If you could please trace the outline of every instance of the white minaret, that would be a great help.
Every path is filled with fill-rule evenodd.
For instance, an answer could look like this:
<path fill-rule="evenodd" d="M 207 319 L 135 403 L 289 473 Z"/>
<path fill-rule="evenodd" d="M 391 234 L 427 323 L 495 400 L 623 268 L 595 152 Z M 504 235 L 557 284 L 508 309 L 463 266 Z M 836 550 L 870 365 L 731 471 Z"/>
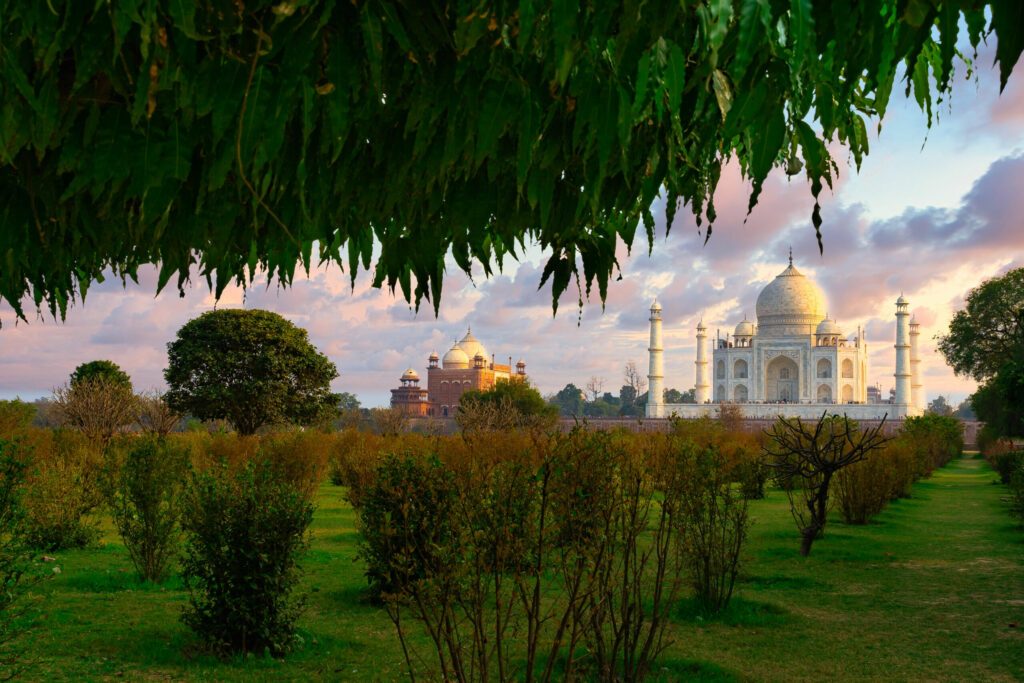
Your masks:
<path fill-rule="evenodd" d="M 908 303 L 901 294 L 896 303 L 897 309 L 895 374 L 895 404 L 906 406 L 911 403 L 911 381 Z"/>
<path fill-rule="evenodd" d="M 702 320 L 698 323 L 696 336 L 697 344 L 696 355 L 695 400 L 697 404 L 703 404 L 710 401 L 710 384 L 708 372 L 707 347 L 707 338 L 706 329 Z"/>
<path fill-rule="evenodd" d="M 650 335 L 649 358 L 648 393 L 646 412 L 647 417 L 656 418 L 663 417 L 664 408 L 663 397 L 663 355 L 661 307 L 656 298 L 650 307 Z"/>
<path fill-rule="evenodd" d="M 919 339 L 920 334 L 919 325 L 914 317 L 911 317 L 909 325 L 910 355 L 911 383 L 911 405 L 923 412 L 926 407 L 923 386 L 921 382 L 920 370 Z"/>

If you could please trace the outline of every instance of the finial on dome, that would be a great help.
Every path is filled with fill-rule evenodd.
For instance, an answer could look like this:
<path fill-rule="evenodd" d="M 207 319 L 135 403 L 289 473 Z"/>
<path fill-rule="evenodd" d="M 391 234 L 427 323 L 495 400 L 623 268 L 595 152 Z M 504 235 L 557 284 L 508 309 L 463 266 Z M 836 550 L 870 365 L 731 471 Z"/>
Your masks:
<path fill-rule="evenodd" d="M 793 266 L 792 248 L 790 245 L 789 250 L 789 266 Z"/>

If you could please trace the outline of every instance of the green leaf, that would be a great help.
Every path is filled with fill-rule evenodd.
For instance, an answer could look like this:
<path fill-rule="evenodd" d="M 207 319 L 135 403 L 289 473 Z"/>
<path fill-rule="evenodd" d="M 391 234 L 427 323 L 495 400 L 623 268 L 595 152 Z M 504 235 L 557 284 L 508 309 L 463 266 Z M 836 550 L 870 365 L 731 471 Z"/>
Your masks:
<path fill-rule="evenodd" d="M 992 15 L 991 26 L 997 36 L 996 60 L 1000 66 L 1000 93 L 1004 90 L 1011 72 L 1019 59 L 1024 46 L 1024 3 L 1019 0 L 994 0 L 991 4 Z"/>

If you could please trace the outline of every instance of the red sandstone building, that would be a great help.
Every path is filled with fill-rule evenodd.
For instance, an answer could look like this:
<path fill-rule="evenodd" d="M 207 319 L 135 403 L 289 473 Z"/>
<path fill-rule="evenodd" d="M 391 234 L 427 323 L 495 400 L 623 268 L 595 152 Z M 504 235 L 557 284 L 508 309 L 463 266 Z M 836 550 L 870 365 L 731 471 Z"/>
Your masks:
<path fill-rule="evenodd" d="M 391 406 L 415 417 L 433 416 L 440 417 L 453 417 L 456 411 L 462 394 L 471 390 L 488 390 L 500 381 L 523 381 L 526 377 L 524 361 L 518 360 L 513 373 L 510 357 L 508 365 L 495 363 L 494 356 L 489 356 L 484 346 L 468 330 L 463 339 L 455 343 L 441 359 L 435 351 L 429 356 L 428 367 L 427 390 L 419 387 L 420 376 L 412 369 L 406 370 L 400 379 L 401 387 L 392 390 Z"/>

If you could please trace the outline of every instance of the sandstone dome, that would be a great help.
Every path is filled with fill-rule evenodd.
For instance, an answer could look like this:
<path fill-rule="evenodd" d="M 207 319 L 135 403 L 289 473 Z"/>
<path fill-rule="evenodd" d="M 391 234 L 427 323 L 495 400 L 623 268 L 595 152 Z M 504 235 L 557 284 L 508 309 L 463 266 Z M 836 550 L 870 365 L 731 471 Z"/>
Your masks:
<path fill-rule="evenodd" d="M 410 368 L 401 375 L 401 380 L 406 381 L 411 381 L 409 380 L 417 381 L 419 380 L 419 376 L 414 369 Z"/>
<path fill-rule="evenodd" d="M 444 369 L 464 369 L 468 367 L 469 363 L 469 357 L 457 343 L 444 355 L 442 362 Z"/>
<path fill-rule="evenodd" d="M 758 331 L 761 336 L 780 336 L 810 334 L 825 317 L 825 295 L 816 283 L 802 274 L 791 264 L 760 292 L 756 304 Z"/>

